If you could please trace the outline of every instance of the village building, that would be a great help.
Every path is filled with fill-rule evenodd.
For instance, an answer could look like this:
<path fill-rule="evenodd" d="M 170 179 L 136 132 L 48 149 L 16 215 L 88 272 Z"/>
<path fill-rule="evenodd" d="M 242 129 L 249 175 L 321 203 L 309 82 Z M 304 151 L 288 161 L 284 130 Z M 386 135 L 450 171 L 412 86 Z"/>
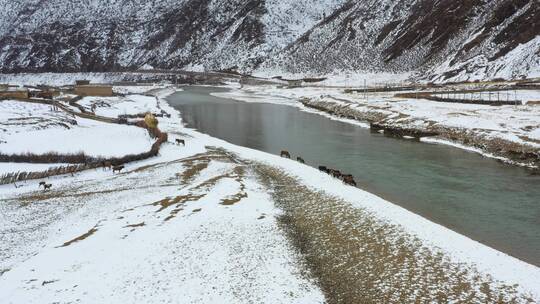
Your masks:
<path fill-rule="evenodd" d="M 35 92 L 31 95 L 33 95 L 38 98 L 48 99 L 52 99 L 60 95 L 60 91 L 56 90 L 58 89 L 49 88 L 48 89 L 44 89 L 40 91 Z"/>
<path fill-rule="evenodd" d="M 89 85 L 90 83 L 90 81 L 88 80 L 76 80 L 76 84 L 77 86 L 82 85 Z"/>
<path fill-rule="evenodd" d="M 75 94 L 82 96 L 103 96 L 101 97 L 113 96 L 113 91 L 112 86 L 108 85 L 76 85 L 74 90 Z"/>
<path fill-rule="evenodd" d="M 1 89 L 0 87 L 0 98 L 13 98 L 28 99 L 29 97 L 29 90 L 26 88 L 16 88 L 8 87 L 5 89 Z"/>

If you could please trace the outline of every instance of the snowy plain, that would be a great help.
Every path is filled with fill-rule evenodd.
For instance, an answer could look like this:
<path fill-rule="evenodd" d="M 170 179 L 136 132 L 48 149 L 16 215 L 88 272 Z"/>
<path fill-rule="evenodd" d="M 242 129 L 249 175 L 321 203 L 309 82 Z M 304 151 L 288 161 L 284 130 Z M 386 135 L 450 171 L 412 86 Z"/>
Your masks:
<path fill-rule="evenodd" d="M 35 184 L 29 183 L 18 189 L 8 186 L 0 186 L 0 199 L 11 202 L 1 206 L 3 242 L 10 245 L 0 268 L 10 269 L 0 277 L 0 293 L 4 294 L 6 303 L 28 303 L 81 301 L 85 303 L 100 301 L 139 301 L 159 303 L 181 299 L 191 303 L 207 303 L 212 302 L 245 303 L 251 301 L 269 303 L 312 303 L 325 302 L 322 293 L 313 282 L 299 275 L 298 258 L 278 228 L 275 218 L 281 213 L 255 179 L 246 176 L 241 183 L 234 179 L 223 179 L 209 192 L 197 192 L 197 186 L 219 177 L 239 163 L 221 160 L 224 156 L 216 152 L 217 161 L 211 161 L 201 174 L 179 188 L 178 173 L 190 168 L 188 162 L 178 161 L 209 152 L 209 147 L 217 147 L 233 153 L 240 158 L 264 163 L 284 170 L 310 188 L 339 197 L 354 207 L 367 210 L 378 220 L 398 225 L 407 233 L 419 238 L 426 247 L 449 256 L 458 263 L 471 265 L 483 274 L 510 285 L 519 284 L 519 290 L 532 295 L 534 299 L 540 299 L 540 286 L 536 284 L 540 269 L 483 245 L 369 193 L 343 184 L 313 168 L 269 154 L 237 146 L 183 127 L 176 111 L 166 104 L 164 98 L 175 90 L 166 90 L 160 96 L 161 108 L 176 115 L 160 122 L 160 128 L 171 135 L 170 141 L 179 138 L 186 139 L 186 147 L 165 144 L 159 157 L 127 165 L 127 172 L 118 176 L 102 170 L 84 172 L 74 177 L 58 177 L 53 179 L 59 198 L 35 199 Z M 173 214 L 182 221 L 164 221 L 155 202 L 168 198 L 205 194 L 201 199 L 192 198 Z M 242 182 L 249 196 L 233 206 L 225 207 L 216 203 L 222 196 L 229 197 L 241 189 Z M 50 208 L 52 214 L 37 219 L 30 214 Z M 20 199 L 25 197 L 32 201 L 25 210 L 18 207 Z M 62 246 L 89 232 L 87 238 Z M 288 98 L 273 98 L 273 102 L 286 102 Z M 45 225 L 40 221 L 55 219 Z M 35 231 L 32 225 L 43 226 Z"/>
<path fill-rule="evenodd" d="M 108 97 L 104 98 L 98 97 L 86 97 L 77 103 L 90 110 L 92 105 L 96 104 L 96 115 L 114 118 L 123 115 L 132 115 L 141 114 L 149 112 L 155 113 L 159 111 L 156 98 L 152 96 L 136 95 L 129 95 L 126 97 Z"/>
<path fill-rule="evenodd" d="M 115 125 L 98 122 L 88 119 L 73 117 L 65 112 L 55 111 L 48 105 L 10 101 L 0 101 L 0 125 L 4 126 L 0 133 L 0 151 L 5 154 L 16 154 L 29 153 L 42 154 L 52 152 L 64 154 L 74 154 L 82 152 L 92 156 L 114 157 L 144 152 L 149 150 L 153 142 L 146 130 L 133 126 Z"/>

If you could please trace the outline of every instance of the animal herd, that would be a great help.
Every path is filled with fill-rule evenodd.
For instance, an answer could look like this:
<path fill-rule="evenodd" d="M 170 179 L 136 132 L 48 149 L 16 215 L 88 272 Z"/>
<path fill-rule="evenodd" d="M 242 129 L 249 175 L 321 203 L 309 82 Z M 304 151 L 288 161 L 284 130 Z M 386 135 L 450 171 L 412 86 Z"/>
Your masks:
<path fill-rule="evenodd" d="M 113 174 L 119 172 L 117 173 L 121 173 L 121 171 L 125 169 L 125 165 L 121 164 L 116 164 L 110 161 L 102 161 L 101 163 L 101 167 L 105 170 L 112 170 Z M 52 188 L 52 184 L 43 181 L 39 182 L 39 188 L 43 187 L 44 192 L 45 191 L 49 190 Z M 185 146 L 185 140 L 181 139 L 175 139 L 176 144 L 178 145 L 183 144 L 181 145 Z"/>
<path fill-rule="evenodd" d="M 119 173 L 126 167 L 122 164 L 113 164 L 112 162 L 108 161 L 103 161 L 102 164 L 103 169 L 105 170 L 109 169 L 110 171 L 112 168 L 113 173 L 119 172 Z"/>
<path fill-rule="evenodd" d="M 353 186 L 357 186 L 357 185 L 352 174 L 343 174 L 341 171 L 329 168 L 325 166 L 319 166 L 318 168 L 319 170 L 328 174 L 335 178 L 342 180 L 344 183 Z"/>
<path fill-rule="evenodd" d="M 325 166 L 319 166 L 318 168 L 319 170 L 328 174 L 335 178 L 342 180 L 345 184 L 357 187 L 357 184 L 354 179 L 354 176 L 350 174 L 345 174 L 338 170 L 332 169 Z M 280 156 L 283 157 L 291 159 L 291 155 L 288 151 L 284 150 L 280 151 Z M 299 163 L 305 164 L 305 160 L 301 157 L 299 156 L 296 158 Z"/>

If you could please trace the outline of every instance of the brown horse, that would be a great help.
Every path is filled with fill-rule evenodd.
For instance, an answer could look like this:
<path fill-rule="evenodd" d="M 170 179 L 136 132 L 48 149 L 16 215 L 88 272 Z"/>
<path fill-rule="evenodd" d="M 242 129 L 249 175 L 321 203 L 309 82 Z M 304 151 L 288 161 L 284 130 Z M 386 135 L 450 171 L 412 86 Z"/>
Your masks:
<path fill-rule="evenodd" d="M 113 166 L 111 162 L 109 161 L 103 161 L 102 164 L 102 166 L 104 169 L 105 170 L 109 169 L 109 171 L 112 167 Z"/>
<path fill-rule="evenodd" d="M 341 176 L 343 180 L 347 179 L 348 178 L 353 178 L 353 175 L 349 174 L 342 174 L 342 176 Z"/>
<path fill-rule="evenodd" d="M 329 169 L 329 174 L 335 178 L 340 178 L 342 174 L 341 173 L 339 170 Z"/>
<path fill-rule="evenodd" d="M 119 173 L 126 167 L 123 165 L 117 165 L 119 166 L 114 166 L 113 169 L 113 174 L 118 171 Z"/>
<path fill-rule="evenodd" d="M 305 162 L 303 158 L 301 157 L 297 157 L 297 161 L 303 164 L 305 164 Z"/>
<path fill-rule="evenodd" d="M 288 151 L 282 150 L 280 154 L 280 157 L 285 157 L 290 159 L 291 157 L 290 153 Z"/>
<path fill-rule="evenodd" d="M 348 185 L 354 186 L 356 187 L 357 185 L 355 181 L 353 176 L 351 175 L 347 175 L 343 177 L 343 182 Z"/>

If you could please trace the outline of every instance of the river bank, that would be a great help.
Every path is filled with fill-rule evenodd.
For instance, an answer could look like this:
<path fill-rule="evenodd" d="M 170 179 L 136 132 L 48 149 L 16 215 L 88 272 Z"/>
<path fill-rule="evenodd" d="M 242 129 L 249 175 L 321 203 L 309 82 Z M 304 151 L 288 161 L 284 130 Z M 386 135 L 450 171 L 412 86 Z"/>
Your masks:
<path fill-rule="evenodd" d="M 404 303 L 439 301 L 468 301 L 532 303 L 540 296 L 535 280 L 540 274 L 538 267 L 525 263 L 436 224 L 367 192 L 347 186 L 313 168 L 269 154 L 237 146 L 184 127 L 176 110 L 163 101 L 162 108 L 174 116 L 160 120 L 160 128 L 171 135 L 170 140 L 181 138 L 186 141 L 186 147 L 167 143 L 156 158 L 128 164 L 124 173 L 115 175 L 99 170 L 54 178 L 55 190 L 44 194 L 29 183 L 18 189 L 0 185 L 2 244 L 10 244 L 2 249 L 0 290 L 8 303 L 36 303 L 46 301 L 71 301 L 92 302 L 111 299 L 157 303 L 181 299 L 193 303 L 206 303 L 217 300 L 232 303 L 262 302 L 269 303 L 339 303 L 345 301 Z M 162 101 L 171 91 L 159 95 Z"/>
<path fill-rule="evenodd" d="M 494 158 L 510 164 L 532 168 L 538 170 L 540 163 L 540 107 L 535 104 L 515 106 L 497 106 L 451 103 L 417 99 L 406 99 L 393 97 L 396 92 L 384 92 L 364 94 L 351 94 L 335 88 L 319 88 L 311 87 L 289 89 L 272 86 L 246 86 L 240 87 L 230 84 L 231 92 L 215 95 L 247 102 L 266 102 L 290 105 L 327 114 L 334 118 L 357 123 L 364 126 L 377 125 L 376 132 L 383 128 L 389 136 L 402 133 L 406 136 L 427 138 L 426 142 L 449 144 L 479 152 L 484 156 Z"/>

